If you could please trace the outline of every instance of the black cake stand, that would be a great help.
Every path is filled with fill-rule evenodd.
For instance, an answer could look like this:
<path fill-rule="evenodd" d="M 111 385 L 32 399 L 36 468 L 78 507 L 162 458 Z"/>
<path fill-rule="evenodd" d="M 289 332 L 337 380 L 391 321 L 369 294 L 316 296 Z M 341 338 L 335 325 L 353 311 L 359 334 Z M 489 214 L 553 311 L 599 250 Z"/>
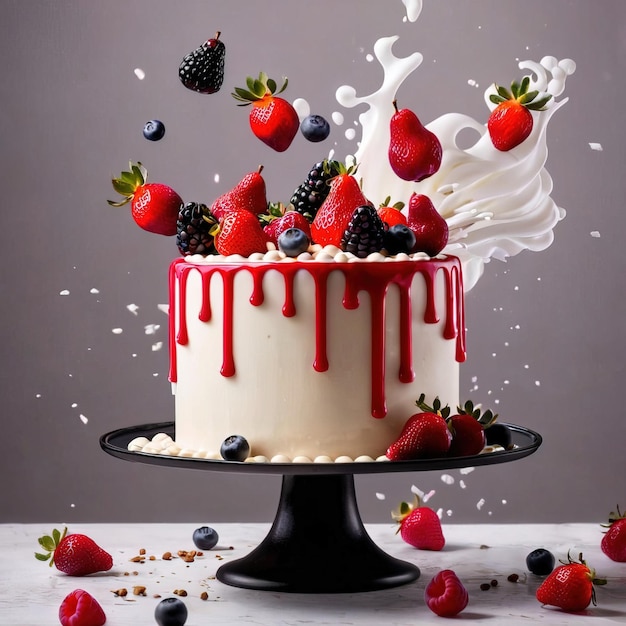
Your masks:
<path fill-rule="evenodd" d="M 535 452 L 542 443 L 539 433 L 509 423 L 514 445 L 513 449 L 472 456 L 395 462 L 315 463 L 250 463 L 180 457 L 129 451 L 127 446 L 135 437 L 151 438 L 159 432 L 174 436 L 174 422 L 166 422 L 129 427 L 110 432 L 100 437 L 100 444 L 105 452 L 124 460 L 164 466 L 216 471 L 282 475 L 282 488 L 277 511 L 272 527 L 263 541 L 245 557 L 227 563 L 218 568 L 217 577 L 222 583 L 248 589 L 304 593 L 331 593 L 372 591 L 399 586 L 416 580 L 421 573 L 416 566 L 388 555 L 375 544 L 366 532 L 358 510 L 354 486 L 354 474 L 442 470 L 504 463 L 523 458 Z"/>

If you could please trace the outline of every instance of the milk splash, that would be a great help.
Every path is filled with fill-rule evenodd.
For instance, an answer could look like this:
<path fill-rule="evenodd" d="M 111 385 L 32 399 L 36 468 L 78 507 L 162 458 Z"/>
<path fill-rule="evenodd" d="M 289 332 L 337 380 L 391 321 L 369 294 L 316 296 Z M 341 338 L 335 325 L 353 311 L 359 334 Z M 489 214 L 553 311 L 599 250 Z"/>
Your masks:
<path fill-rule="evenodd" d="M 394 174 L 387 160 L 379 157 L 387 154 L 390 137 L 389 121 L 394 112 L 393 103 L 398 88 L 424 60 L 419 51 L 403 58 L 395 56 L 392 49 L 399 36 L 380 38 L 374 45 L 374 54 L 384 71 L 382 84 L 376 92 L 359 98 L 354 87 L 343 85 L 336 91 L 336 99 L 343 107 L 352 108 L 365 103 L 369 108 L 358 116 L 362 131 L 358 150 L 348 159 L 359 164 L 358 177 L 362 179 L 364 194 L 377 205 L 389 194 L 394 201 L 407 201 L 413 192 L 428 195 L 447 222 L 450 230 L 449 242 L 444 252 L 458 256 L 464 264 L 464 282 L 467 291 L 475 285 L 483 271 L 484 263 L 493 258 L 503 260 L 524 250 L 541 251 L 553 242 L 553 228 L 566 214 L 551 198 L 552 180 L 544 166 L 547 156 L 546 128 L 553 115 L 568 99 L 555 100 L 564 92 L 566 77 L 574 73 L 576 66 L 572 60 L 546 56 L 538 62 L 524 61 L 517 65 L 531 75 L 530 89 L 553 94 L 544 112 L 532 112 L 534 120 L 533 133 L 519 146 L 510 152 L 500 152 L 493 147 L 485 125 L 464 114 L 448 113 L 427 124 L 427 128 L 437 135 L 443 147 L 442 165 L 435 175 L 419 183 L 403 181 Z M 402 0 L 406 10 L 406 21 L 415 22 L 422 10 L 422 0 Z M 468 128 L 477 139 L 469 148 L 462 149 L 456 140 Z M 484 98 L 489 111 L 496 107 L 488 98 L 496 89 L 493 84 L 485 91 Z"/>

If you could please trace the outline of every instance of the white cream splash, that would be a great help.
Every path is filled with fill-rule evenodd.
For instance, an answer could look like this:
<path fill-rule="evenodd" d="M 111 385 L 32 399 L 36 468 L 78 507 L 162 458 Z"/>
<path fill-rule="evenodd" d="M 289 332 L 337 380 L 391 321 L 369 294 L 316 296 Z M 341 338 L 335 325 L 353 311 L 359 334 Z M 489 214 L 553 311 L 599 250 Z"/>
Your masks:
<path fill-rule="evenodd" d="M 544 112 L 533 112 L 534 126 L 531 135 L 518 147 L 508 152 L 500 152 L 493 147 L 485 125 L 466 115 L 455 113 L 446 114 L 425 125 L 439 137 L 443 150 L 443 160 L 438 173 L 420 183 L 402 181 L 394 174 L 387 160 L 379 157 L 387 154 L 390 139 L 389 122 L 394 112 L 393 101 L 399 87 L 424 60 L 419 51 L 403 58 L 394 56 L 392 49 L 399 36 L 380 38 L 374 45 L 374 53 L 384 72 L 382 84 L 374 93 L 359 98 L 354 87 L 343 85 L 336 91 L 336 99 L 343 107 L 352 108 L 365 103 L 368 107 L 359 117 L 362 133 L 358 149 L 352 157 L 359 164 L 358 177 L 362 179 L 364 194 L 377 205 L 389 194 L 394 201 L 408 201 L 413 191 L 428 195 L 450 226 L 450 237 L 446 252 L 459 256 L 464 262 L 466 291 L 474 286 L 482 273 L 484 263 L 494 258 L 503 260 L 526 249 L 537 251 L 545 249 L 553 242 L 553 228 L 566 213 L 551 199 L 552 179 L 544 167 L 547 156 L 546 128 L 551 117 L 568 99 L 556 100 L 564 91 L 566 78 L 575 72 L 575 63 L 569 59 L 559 60 L 548 55 L 539 62 L 522 61 L 518 67 L 531 77 L 530 89 L 553 94 Z M 403 0 L 409 21 L 415 21 L 422 10 L 422 0 Z M 470 148 L 460 148 L 457 139 L 462 131 L 466 142 L 468 129 L 476 137 Z M 489 111 L 496 106 L 488 100 L 496 86 L 491 85 L 483 95 Z"/>

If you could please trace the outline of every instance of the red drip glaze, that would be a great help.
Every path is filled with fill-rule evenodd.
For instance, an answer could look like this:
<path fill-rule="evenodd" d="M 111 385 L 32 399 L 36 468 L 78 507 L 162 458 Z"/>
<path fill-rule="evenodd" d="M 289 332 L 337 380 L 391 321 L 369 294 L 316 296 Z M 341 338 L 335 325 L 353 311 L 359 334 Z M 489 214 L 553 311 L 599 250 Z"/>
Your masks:
<path fill-rule="evenodd" d="M 358 295 L 361 291 L 369 292 L 371 307 L 371 399 L 372 415 L 380 419 L 386 415 L 385 386 L 385 300 L 389 285 L 396 284 L 400 294 L 400 366 L 398 377 L 402 383 L 411 383 L 415 377 L 412 365 L 411 285 L 416 272 L 423 276 L 426 287 L 425 323 L 437 323 L 439 319 L 435 299 L 435 277 L 440 270 L 445 274 L 445 319 L 443 335 L 447 340 L 456 339 L 456 361 L 465 361 L 465 326 L 462 275 L 460 262 L 455 256 L 425 261 L 410 261 L 379 263 L 357 263 L 343 264 L 310 262 L 276 263 L 193 265 L 185 263 L 184 259 L 176 259 L 170 269 L 170 381 L 177 382 L 176 343 L 183 345 L 188 342 L 186 300 L 186 287 L 188 272 L 194 269 L 201 273 L 203 294 L 199 317 L 203 322 L 211 319 L 210 277 L 217 272 L 223 280 L 223 363 L 220 371 L 223 376 L 233 376 L 235 372 L 233 345 L 233 285 L 236 272 L 245 270 L 253 275 L 253 291 L 249 301 L 257 307 L 264 302 L 263 281 L 266 271 L 277 270 L 284 276 L 285 296 L 282 312 L 286 318 L 296 315 L 294 296 L 294 279 L 297 271 L 308 271 L 315 283 L 315 354 L 313 370 L 324 373 L 329 367 L 327 348 L 327 281 L 332 271 L 341 271 L 345 277 L 345 289 L 342 304 L 348 311 L 360 307 Z M 179 293 L 179 311 L 175 310 L 175 291 L 177 282 Z M 175 337 L 175 321 L 178 315 L 178 335 Z"/>

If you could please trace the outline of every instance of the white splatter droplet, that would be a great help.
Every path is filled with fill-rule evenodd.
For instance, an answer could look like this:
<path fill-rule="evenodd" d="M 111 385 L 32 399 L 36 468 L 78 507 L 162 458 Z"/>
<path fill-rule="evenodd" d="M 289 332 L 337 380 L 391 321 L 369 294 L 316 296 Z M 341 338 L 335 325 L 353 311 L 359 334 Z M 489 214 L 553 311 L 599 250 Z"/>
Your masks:
<path fill-rule="evenodd" d="M 135 304 L 128 304 L 126 308 L 132 313 L 135 315 L 138 315 L 139 306 Z"/>
<path fill-rule="evenodd" d="M 213 179 L 215 183 L 219 183 L 220 179 L 220 174 L 218 173 L 216 173 Z"/>
<path fill-rule="evenodd" d="M 135 76 L 140 80 L 143 80 L 145 77 L 145 72 L 140 68 L 135 68 L 134 71 Z"/>
<path fill-rule="evenodd" d="M 157 342 L 153 344 L 152 345 L 152 352 L 161 350 L 163 346 L 163 342 Z"/>
<path fill-rule="evenodd" d="M 591 237 L 598 238 L 601 236 L 599 231 L 591 231 L 590 233 Z"/>
<path fill-rule="evenodd" d="M 466 488 L 466 484 L 464 480 L 461 479 L 459 482 L 459 486 L 461 489 L 465 489 Z"/>
<path fill-rule="evenodd" d="M 376 492 L 375 495 L 377 499 L 382 501 L 386 499 L 386 498 L 385 494 L 378 492 Z"/>
<path fill-rule="evenodd" d="M 538 386 L 538 388 L 541 384 L 542 383 L 538 380 L 535 381 L 535 386 Z"/>
<path fill-rule="evenodd" d="M 422 499 L 424 495 L 424 492 L 414 485 L 412 485 L 410 490 L 413 494 L 417 495 L 420 499 Z"/>
<path fill-rule="evenodd" d="M 481 498 L 476 504 L 476 508 L 480 511 L 483 507 L 485 503 L 485 502 L 484 498 Z"/>
<path fill-rule="evenodd" d="M 310 115 L 310 105 L 304 98 L 298 98 L 293 101 L 293 106 L 297 114 L 301 122 L 305 118 Z"/>
<path fill-rule="evenodd" d="M 373 55 L 368 53 L 365 58 L 367 62 L 372 62 L 374 59 Z"/>
<path fill-rule="evenodd" d="M 70 291 L 66 289 L 59 292 L 59 295 L 63 296 L 67 296 L 70 295 Z"/>
<path fill-rule="evenodd" d="M 71 408 L 75 408 L 79 405 L 78 404 L 74 402 L 74 403 L 71 404 Z"/>
<path fill-rule="evenodd" d="M 93 294 L 98 294 L 101 292 L 96 288 L 92 288 L 91 290 L 90 288 L 90 293 Z"/>
<path fill-rule="evenodd" d="M 40 398 L 43 396 L 39 393 L 35 395 L 36 398 Z"/>
<path fill-rule="evenodd" d="M 154 335 L 156 332 L 160 327 L 160 325 L 156 324 L 149 324 L 144 327 L 145 334 L 148 335 Z"/>
<path fill-rule="evenodd" d="M 332 113 L 331 118 L 334 123 L 338 126 L 341 126 L 344 122 L 344 117 L 342 113 L 336 111 Z"/>
<path fill-rule="evenodd" d="M 468 85 L 469 85 L 473 87 L 478 88 L 479 86 L 478 82 L 472 79 L 468 79 Z"/>
<path fill-rule="evenodd" d="M 599 143 L 593 142 L 589 142 L 589 146 L 592 150 L 597 151 L 603 151 L 603 148 L 601 144 Z"/>
<path fill-rule="evenodd" d="M 169 315 L 169 305 L 167 304 L 158 304 L 157 306 L 158 310 L 159 310 L 167 315 Z"/>
<path fill-rule="evenodd" d="M 441 477 L 441 481 L 445 484 L 450 485 L 454 484 L 455 481 L 454 477 L 448 474 L 443 474 Z"/>
<path fill-rule="evenodd" d="M 355 129 L 348 129 L 345 131 L 345 135 L 346 139 L 351 140 L 355 139 L 356 133 Z"/>
<path fill-rule="evenodd" d="M 88 423 L 88 419 L 85 415 L 81 414 L 79 416 L 83 424 L 87 424 Z"/>
<path fill-rule="evenodd" d="M 112 331 L 112 333 L 118 335 L 123 333 L 123 329 L 121 328 L 113 328 Z"/>
<path fill-rule="evenodd" d="M 473 472 L 476 469 L 473 467 L 468 467 L 466 468 L 461 468 L 458 472 L 462 475 L 467 475 Z"/>
<path fill-rule="evenodd" d="M 436 492 L 434 489 L 423 495 L 422 501 L 425 503 L 429 501 L 436 493 Z"/>

